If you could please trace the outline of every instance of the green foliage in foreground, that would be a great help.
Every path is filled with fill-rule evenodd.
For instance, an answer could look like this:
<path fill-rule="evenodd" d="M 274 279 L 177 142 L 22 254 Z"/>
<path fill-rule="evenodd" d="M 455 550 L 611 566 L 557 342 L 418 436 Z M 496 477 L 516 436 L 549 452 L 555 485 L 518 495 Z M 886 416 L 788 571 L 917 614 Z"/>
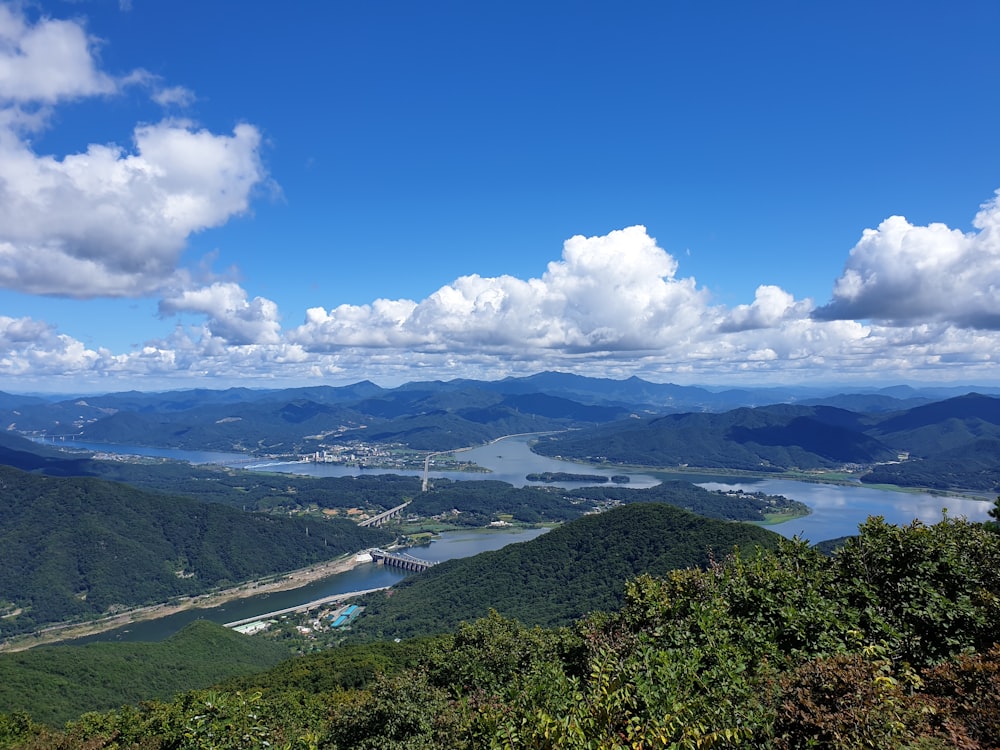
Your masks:
<path fill-rule="evenodd" d="M 259 671 L 275 665 L 288 657 L 287 649 L 271 641 L 250 638 L 208 621 L 196 621 L 165 641 L 157 643 L 93 643 L 81 646 L 47 646 L 21 652 L 0 654 L 0 705 L 7 711 L 21 710 L 30 713 L 35 720 L 55 727 L 87 711 L 105 710 L 153 698 L 168 698 L 180 691 L 212 685 L 230 676 Z"/>
<path fill-rule="evenodd" d="M 305 671 L 290 681 L 287 670 L 257 677 L 251 690 L 190 692 L 170 701 L 81 717 L 62 734 L 43 731 L 22 714 L 0 718 L 0 746 L 23 749 L 173 748 L 471 749 L 476 748 L 691 748 L 903 748 L 918 750 L 995 748 L 1000 729 L 1000 535 L 988 526 L 947 518 L 937 525 L 896 528 L 874 518 L 830 558 L 798 541 L 783 541 L 777 551 L 746 557 L 737 553 L 707 566 L 631 580 L 620 612 L 590 616 L 565 629 L 530 628 L 494 613 L 428 645 L 418 663 L 398 663 L 359 688 L 310 682 Z"/>
<path fill-rule="evenodd" d="M 338 647 L 288 659 L 263 673 L 245 675 L 227 680 L 218 687 L 224 691 L 252 693 L 263 690 L 270 692 L 302 691 L 312 694 L 332 692 L 346 688 L 362 688 L 382 676 L 420 667 L 426 660 L 427 654 L 451 641 L 451 634 L 434 635 L 397 641 L 391 640 L 368 643 L 348 643 Z"/>

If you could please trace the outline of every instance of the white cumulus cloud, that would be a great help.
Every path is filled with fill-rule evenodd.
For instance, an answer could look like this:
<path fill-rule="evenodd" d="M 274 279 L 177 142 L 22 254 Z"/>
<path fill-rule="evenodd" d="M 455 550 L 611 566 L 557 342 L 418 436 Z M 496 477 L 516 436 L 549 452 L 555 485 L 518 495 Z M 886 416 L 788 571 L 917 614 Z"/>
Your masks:
<path fill-rule="evenodd" d="M 179 259 L 191 234 L 222 224 L 248 209 L 252 190 L 266 178 L 260 157 L 261 135 L 255 126 L 240 123 L 230 134 L 215 134 L 183 119 L 136 126 L 130 146 L 94 143 L 81 153 L 60 155 L 38 154 L 22 134 L 46 125 L 46 110 L 63 100 L 112 93 L 127 82 L 148 81 L 151 77 L 139 71 L 116 80 L 98 69 L 91 41 L 79 22 L 41 19 L 33 23 L 7 5 L 0 5 L 0 286 L 27 293 L 83 298 L 140 296 L 158 290 L 176 274 Z M 185 88 L 161 89 L 164 100 L 181 104 L 191 96 Z"/>
<path fill-rule="evenodd" d="M 462 276 L 422 300 L 376 300 L 369 304 L 309 308 L 302 325 L 283 332 L 276 303 L 251 295 L 238 283 L 221 281 L 197 288 L 179 287 L 161 299 L 160 314 L 180 319 L 172 333 L 118 354 L 88 345 L 32 318 L 0 318 L 0 382 L 34 379 L 100 390 L 103 384 L 140 384 L 143 388 L 184 386 L 193 380 L 273 386 L 368 379 L 388 385 L 414 380 L 466 377 L 492 379 L 550 369 L 620 378 L 636 375 L 655 381 L 732 382 L 747 378 L 789 383 L 805 378 L 829 381 L 995 379 L 1000 341 L 999 331 L 962 324 L 957 301 L 950 309 L 938 298 L 905 326 L 895 316 L 822 319 L 811 304 L 774 285 L 759 285 L 752 301 L 729 308 L 715 304 L 693 278 L 678 275 L 678 263 L 639 225 L 596 237 L 574 236 L 564 243 L 562 255 L 537 278 Z M 943 227 L 894 229 L 922 238 L 935 237 L 933 257 L 918 252 L 907 256 L 913 265 L 958 273 L 957 258 L 984 257 L 997 222 L 995 204 L 987 204 L 977 219 L 977 232 L 965 235 Z M 881 261 L 880 272 L 907 242 L 882 226 L 866 248 L 869 268 Z M 847 265 L 860 269 L 862 252 L 855 249 Z M 973 280 L 968 279 L 966 297 L 975 298 Z"/>
<path fill-rule="evenodd" d="M 103 355 L 88 348 L 81 342 L 63 334 L 59 334 L 54 326 L 25 317 L 19 318 L 0 315 L 0 373 L 10 376 L 43 377 L 50 375 L 77 375 L 82 371 L 89 371 Z"/>
<path fill-rule="evenodd" d="M 280 342 L 280 323 L 277 305 L 272 301 L 259 296 L 249 301 L 246 291 L 236 284 L 229 282 L 217 282 L 210 286 L 192 290 L 186 290 L 160 301 L 160 314 L 165 316 L 188 312 L 205 315 L 207 319 L 205 325 L 210 334 L 230 344 L 240 345 L 253 344 L 275 344 Z"/>
<path fill-rule="evenodd" d="M 0 285 L 23 292 L 78 297 L 143 295 L 159 287 L 172 275 L 189 236 L 194 232 L 225 223 L 230 217 L 247 209 L 252 188 L 263 179 L 264 173 L 259 157 L 260 134 L 252 125 L 238 125 L 231 135 L 216 135 L 185 122 L 165 122 L 136 128 L 134 152 L 112 146 L 92 145 L 85 153 L 56 157 L 35 155 L 25 143 L 0 134 Z"/>
<path fill-rule="evenodd" d="M 900 216 L 889 217 L 875 229 L 867 229 L 851 252 L 842 275 L 836 280 L 831 302 L 813 313 L 819 319 L 862 319 L 903 326 L 926 321 L 946 322 L 962 328 L 1000 329 L 1000 195 L 1000 191 L 995 198 L 982 206 L 973 223 L 975 231 L 964 233 L 940 223 L 917 227 Z"/>
<path fill-rule="evenodd" d="M 0 5 L 0 102 L 28 104 L 52 104 L 60 100 L 115 92 L 118 85 L 114 78 L 100 71 L 95 63 L 94 42 L 78 22 L 43 18 L 33 25 L 21 14 L 8 5 Z"/>
<path fill-rule="evenodd" d="M 370 305 L 309 309 L 305 323 L 290 333 L 291 340 L 312 351 L 330 351 L 347 346 L 404 346 L 427 351 L 500 351 L 535 349 L 591 352 L 647 349 L 688 338 L 708 323 L 707 292 L 697 287 L 694 279 L 675 279 L 676 261 L 651 239 L 643 226 L 634 226 L 599 237 L 573 237 L 565 242 L 562 260 L 551 262 L 541 278 L 524 280 L 509 276 L 483 277 L 477 275 L 463 276 L 419 302 L 379 300 Z"/>
<path fill-rule="evenodd" d="M 721 325 L 720 330 L 726 332 L 734 332 L 767 328 L 773 328 L 785 320 L 803 318 L 811 312 L 812 304 L 808 300 L 796 301 L 792 295 L 779 287 L 771 285 L 762 285 L 757 288 L 754 302 L 749 305 L 740 305 L 731 310 Z"/>

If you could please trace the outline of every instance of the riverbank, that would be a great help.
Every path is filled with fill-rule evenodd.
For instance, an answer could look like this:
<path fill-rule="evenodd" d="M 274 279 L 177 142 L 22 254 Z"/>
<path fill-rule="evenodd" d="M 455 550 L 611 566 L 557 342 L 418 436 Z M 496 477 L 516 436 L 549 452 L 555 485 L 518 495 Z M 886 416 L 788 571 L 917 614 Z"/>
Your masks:
<path fill-rule="evenodd" d="M 63 641 L 90 636 L 137 622 L 159 619 L 187 610 L 216 607 L 232 601 L 274 592 L 292 590 L 337 574 L 347 572 L 364 563 L 358 560 L 355 553 L 322 563 L 285 573 L 264 577 L 229 588 L 163 603 L 145 606 L 83 622 L 62 623 L 49 626 L 33 634 L 15 636 L 0 644 L 0 653 L 23 651 L 37 646 L 55 644 Z"/>

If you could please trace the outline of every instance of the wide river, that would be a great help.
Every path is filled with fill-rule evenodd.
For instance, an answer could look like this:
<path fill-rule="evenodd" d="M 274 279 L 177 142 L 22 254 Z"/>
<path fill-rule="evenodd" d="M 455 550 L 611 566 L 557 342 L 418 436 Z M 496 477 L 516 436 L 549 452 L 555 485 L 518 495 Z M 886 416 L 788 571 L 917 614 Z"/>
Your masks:
<path fill-rule="evenodd" d="M 920 492 L 905 492 L 877 489 L 858 484 L 837 485 L 790 480 L 753 478 L 740 481 L 731 477 L 692 476 L 678 473 L 675 478 L 693 481 L 709 489 L 743 489 L 781 495 L 805 503 L 812 511 L 809 515 L 769 527 L 787 537 L 797 536 L 815 542 L 853 534 L 869 516 L 882 516 L 890 523 L 904 525 L 918 519 L 929 524 L 940 520 L 945 509 L 950 517 L 964 517 L 976 522 L 986 520 L 994 498 L 977 499 Z M 376 565 L 363 565 L 352 570 L 297 589 L 233 601 L 219 608 L 190 610 L 153 621 L 138 623 L 85 640 L 161 640 L 198 617 L 225 623 L 296 605 L 334 594 L 389 585 L 405 577 L 406 573 Z M 629 488 L 653 487 L 659 480 L 648 474 L 586 466 L 537 455 L 530 451 L 531 436 L 514 436 L 463 452 L 457 455 L 490 470 L 490 474 L 458 472 L 430 472 L 430 477 L 460 480 L 496 479 L 518 486 L 533 485 L 524 476 L 538 472 L 563 472 L 607 475 L 630 473 Z M 438 561 L 469 556 L 536 537 L 545 530 L 502 530 L 498 531 L 460 531 L 443 533 L 429 545 L 410 551 L 423 559 Z M 246 457 L 235 454 L 184 451 L 133 446 L 74 443 L 77 447 L 116 453 L 166 457 L 198 463 L 214 463 L 248 466 Z M 318 476 L 345 476 L 380 472 L 330 464 L 268 462 L 248 465 L 255 469 Z M 393 472 L 412 475 L 422 472 Z"/>
<path fill-rule="evenodd" d="M 409 574 L 395 568 L 369 563 L 295 589 L 270 593 L 231 601 L 218 607 L 191 609 L 153 620 L 138 622 L 113 630 L 75 640 L 70 643 L 83 643 L 97 641 L 158 641 L 168 637 L 196 619 L 206 619 L 219 623 L 232 622 L 299 605 L 336 594 L 358 591 L 393 585 Z M 408 554 L 429 561 L 437 562 L 474 555 L 482 552 L 499 549 L 511 543 L 529 541 L 545 532 L 548 528 L 530 529 L 454 531 L 441 533 L 430 544 L 406 549 Z"/>

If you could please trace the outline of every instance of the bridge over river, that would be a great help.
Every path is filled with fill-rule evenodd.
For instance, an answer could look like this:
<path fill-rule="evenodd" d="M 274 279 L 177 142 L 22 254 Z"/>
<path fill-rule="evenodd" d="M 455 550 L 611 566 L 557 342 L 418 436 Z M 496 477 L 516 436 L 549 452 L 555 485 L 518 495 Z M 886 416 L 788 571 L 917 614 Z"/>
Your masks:
<path fill-rule="evenodd" d="M 388 588 L 392 586 L 382 586 L 363 590 L 340 593 L 320 598 L 298 605 L 225 623 L 225 627 L 234 627 L 295 612 L 305 611 Z M 438 563 L 420 559 L 401 551 L 388 551 L 378 548 L 367 550 L 373 562 L 413 572 L 421 572 Z"/>
<path fill-rule="evenodd" d="M 421 572 L 438 563 L 423 560 L 403 552 L 390 552 L 376 548 L 369 551 L 374 562 L 415 572 Z"/>
<path fill-rule="evenodd" d="M 357 526 L 366 527 L 370 526 L 379 527 L 389 520 L 400 515 L 405 508 L 412 502 L 407 501 L 393 508 L 378 515 L 360 522 Z"/>

